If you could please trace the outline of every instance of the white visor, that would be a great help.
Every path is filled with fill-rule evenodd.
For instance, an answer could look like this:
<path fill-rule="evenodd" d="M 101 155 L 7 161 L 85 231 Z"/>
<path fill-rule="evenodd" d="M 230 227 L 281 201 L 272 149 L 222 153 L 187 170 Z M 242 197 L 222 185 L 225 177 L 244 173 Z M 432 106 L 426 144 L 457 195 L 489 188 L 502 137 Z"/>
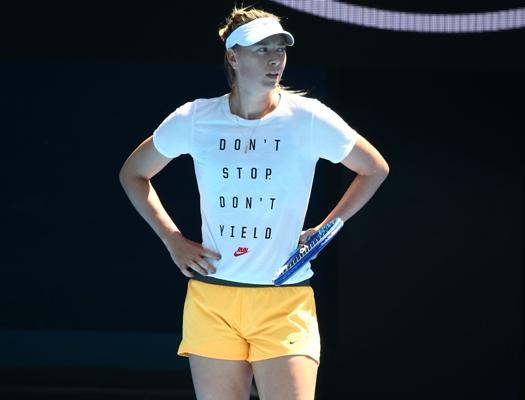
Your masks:
<path fill-rule="evenodd" d="M 276 19 L 268 17 L 258 18 L 240 26 L 233 31 L 226 39 L 226 49 L 229 49 L 236 45 L 245 46 L 250 46 L 270 36 L 278 34 L 283 34 L 286 41 L 286 45 L 291 46 L 294 44 L 294 39 L 291 33 L 285 31 Z"/>

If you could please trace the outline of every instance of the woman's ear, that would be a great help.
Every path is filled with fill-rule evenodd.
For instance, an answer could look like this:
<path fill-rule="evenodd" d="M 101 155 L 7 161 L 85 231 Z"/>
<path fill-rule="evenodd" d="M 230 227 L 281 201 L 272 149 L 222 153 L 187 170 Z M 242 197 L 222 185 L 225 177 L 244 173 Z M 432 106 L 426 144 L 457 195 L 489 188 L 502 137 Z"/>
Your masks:
<path fill-rule="evenodd" d="M 238 68 L 238 64 L 236 55 L 233 49 L 227 49 L 226 53 L 226 57 L 230 65 L 233 69 L 237 69 Z"/>

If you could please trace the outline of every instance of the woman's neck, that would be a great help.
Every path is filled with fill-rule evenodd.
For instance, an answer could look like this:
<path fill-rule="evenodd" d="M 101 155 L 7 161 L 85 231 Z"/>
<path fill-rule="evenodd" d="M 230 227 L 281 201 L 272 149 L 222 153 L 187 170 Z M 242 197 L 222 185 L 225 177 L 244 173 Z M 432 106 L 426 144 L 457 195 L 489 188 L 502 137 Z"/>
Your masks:
<path fill-rule="evenodd" d="M 275 91 L 271 91 L 259 96 L 254 96 L 253 94 L 245 93 L 237 88 L 233 88 L 229 98 L 230 109 L 231 113 L 245 119 L 259 119 L 271 112 L 277 107 L 279 100 L 279 96 Z"/>

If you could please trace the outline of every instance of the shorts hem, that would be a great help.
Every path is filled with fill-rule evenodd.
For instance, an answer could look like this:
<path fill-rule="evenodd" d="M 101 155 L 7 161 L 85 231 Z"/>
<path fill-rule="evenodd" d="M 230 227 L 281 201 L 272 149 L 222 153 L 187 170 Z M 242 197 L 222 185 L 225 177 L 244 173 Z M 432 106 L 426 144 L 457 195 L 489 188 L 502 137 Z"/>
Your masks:
<path fill-rule="evenodd" d="M 178 351 L 177 354 L 178 355 L 182 357 L 189 358 L 190 355 L 194 355 L 204 357 L 215 359 L 223 360 L 236 361 L 247 361 L 247 357 L 245 356 L 239 356 L 224 354 L 211 354 L 206 352 L 200 351 L 185 350 L 183 351 Z"/>
<path fill-rule="evenodd" d="M 185 351 L 178 351 L 177 355 L 182 357 L 189 358 L 190 355 L 195 355 L 214 359 L 234 361 L 246 361 L 251 363 L 254 362 L 263 361 L 275 358 L 293 356 L 304 356 L 309 358 L 316 362 L 319 367 L 320 363 L 320 358 L 307 353 L 287 353 L 275 355 L 271 355 L 255 357 L 250 358 L 245 356 L 235 356 L 224 354 L 212 354 L 201 351 L 183 350 Z"/>
<path fill-rule="evenodd" d="M 298 356 L 304 356 L 309 358 L 316 362 L 319 367 L 320 363 L 320 356 L 318 357 L 312 356 L 311 354 L 305 353 L 299 353 L 295 352 L 293 353 L 288 353 L 277 355 L 270 355 L 251 358 L 248 360 L 250 363 L 254 362 L 263 361 L 267 360 L 281 357 Z"/>

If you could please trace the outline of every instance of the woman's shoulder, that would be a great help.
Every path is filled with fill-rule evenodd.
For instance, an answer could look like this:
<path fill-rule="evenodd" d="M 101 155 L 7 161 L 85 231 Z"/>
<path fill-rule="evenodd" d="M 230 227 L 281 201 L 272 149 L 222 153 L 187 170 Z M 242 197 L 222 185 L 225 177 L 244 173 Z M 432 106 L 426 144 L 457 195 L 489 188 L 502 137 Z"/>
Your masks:
<path fill-rule="evenodd" d="M 192 119 L 196 116 L 209 115 L 220 112 L 223 107 L 223 103 L 225 98 L 225 95 L 217 97 L 211 98 L 197 98 L 193 100 L 188 101 L 179 105 L 172 113 L 172 115 L 180 117 L 186 117 Z"/>
<path fill-rule="evenodd" d="M 226 95 L 210 98 L 197 98 L 193 100 L 186 102 L 178 108 L 185 108 L 189 111 L 195 112 L 217 107 L 221 107 L 224 101 Z"/>
<path fill-rule="evenodd" d="M 320 105 L 322 107 L 323 105 L 317 98 L 309 97 L 304 94 L 300 92 L 299 93 L 286 91 L 283 93 L 289 105 L 297 110 L 303 110 L 307 112 L 314 112 L 319 109 Z"/>

